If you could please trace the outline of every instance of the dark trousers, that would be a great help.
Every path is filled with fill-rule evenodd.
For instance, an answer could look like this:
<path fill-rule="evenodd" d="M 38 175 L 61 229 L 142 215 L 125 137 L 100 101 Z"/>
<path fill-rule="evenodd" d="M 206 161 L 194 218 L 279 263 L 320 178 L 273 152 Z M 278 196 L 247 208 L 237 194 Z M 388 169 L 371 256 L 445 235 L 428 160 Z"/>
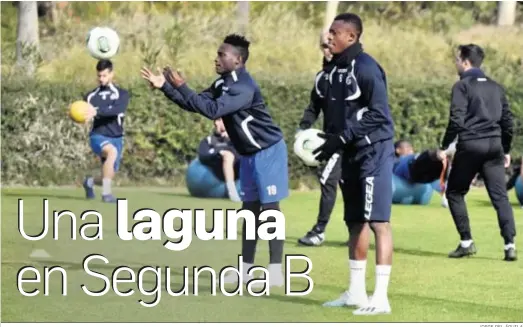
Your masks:
<path fill-rule="evenodd" d="M 472 239 L 468 215 L 464 197 L 468 193 L 470 185 L 475 175 L 479 172 L 484 176 L 485 185 L 491 201 L 497 213 L 498 222 L 502 237 L 504 238 L 505 244 L 512 243 L 516 234 L 513 211 L 508 198 L 505 179 L 504 155 L 500 138 L 487 138 L 475 140 L 460 141 L 457 146 L 457 150 L 452 165 L 447 187 L 446 194 L 450 210 L 462 241 Z"/>
<path fill-rule="evenodd" d="M 319 212 L 316 224 L 314 228 L 317 232 L 324 232 L 330 218 L 337 196 L 337 190 L 341 177 L 341 165 L 342 157 L 337 152 L 324 166 L 320 168 L 318 172 L 321 189 L 321 195 L 319 207 Z"/>

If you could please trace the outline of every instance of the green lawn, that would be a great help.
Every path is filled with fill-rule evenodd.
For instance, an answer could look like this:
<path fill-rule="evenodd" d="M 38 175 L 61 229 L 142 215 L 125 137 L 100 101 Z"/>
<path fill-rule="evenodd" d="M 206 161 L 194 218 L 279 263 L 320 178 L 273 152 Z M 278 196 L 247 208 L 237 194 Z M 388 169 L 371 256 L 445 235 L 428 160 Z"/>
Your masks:
<path fill-rule="evenodd" d="M 503 251 L 495 214 L 484 190 L 475 190 L 467 197 L 478 254 L 472 258 L 457 260 L 447 259 L 446 254 L 457 246 L 458 237 L 448 210 L 439 206 L 439 197 L 436 193 L 430 206 L 393 206 L 393 224 L 395 251 L 389 294 L 393 313 L 387 316 L 355 317 L 348 308 L 323 308 L 321 304 L 338 296 L 348 284 L 348 250 L 340 244 L 347 239 L 347 232 L 342 220 L 341 194 L 327 232 L 327 242 L 319 248 L 306 248 L 297 246 L 296 240 L 312 226 L 317 210 L 319 192 L 295 193 L 282 205 L 286 218 L 286 254 L 305 254 L 314 262 L 311 274 L 315 284 L 311 294 L 301 297 L 286 297 L 283 290 L 273 291 L 268 297 L 210 295 L 210 279 L 208 274 L 201 275 L 199 296 L 168 296 L 163 277 L 160 303 L 152 308 L 144 308 L 137 300 L 151 301 L 155 296 L 140 295 L 135 284 L 120 284 L 120 292 L 132 287 L 136 294 L 119 298 L 112 289 L 102 297 L 89 297 L 80 287 L 84 283 L 91 292 L 104 287 L 100 280 L 86 274 L 82 267 L 82 261 L 89 254 L 98 253 L 110 260 L 109 264 L 93 261 L 93 270 L 109 276 L 117 266 L 130 266 L 136 271 L 145 265 L 171 267 L 171 289 L 178 290 L 182 279 L 182 267 L 210 265 L 216 269 L 235 263 L 240 241 L 194 241 L 184 252 L 172 252 L 162 247 L 163 241 L 122 241 L 116 236 L 115 205 L 83 200 L 82 189 L 25 189 L 3 188 L 2 196 L 2 321 L 47 322 L 144 322 L 148 321 L 169 322 L 349 322 L 359 321 L 372 322 L 490 321 L 509 322 L 523 321 L 523 261 L 509 263 L 502 261 Z M 87 241 L 70 239 L 71 226 L 66 217 L 58 224 L 59 240 L 53 240 L 52 224 L 46 237 L 39 241 L 25 241 L 17 230 L 18 198 L 24 199 L 25 231 L 31 235 L 40 232 L 42 222 L 43 198 L 49 199 L 49 211 L 69 209 L 78 216 L 77 232 L 82 223 L 95 221 L 92 217 L 83 222 L 78 218 L 83 210 L 96 209 L 103 215 L 103 240 Z M 129 216 L 138 208 L 152 208 L 161 213 L 170 208 L 207 208 L 208 217 L 214 208 L 236 208 L 231 202 L 223 200 L 201 200 L 188 197 L 183 193 L 163 189 L 127 188 L 116 190 L 116 195 L 129 199 Z M 26 265 L 36 266 L 42 272 L 44 266 L 59 265 L 67 271 L 67 296 L 61 296 L 61 278 L 51 275 L 49 295 L 43 295 L 43 283 L 27 284 L 23 290 L 39 287 L 41 293 L 34 297 L 23 297 L 17 289 L 16 272 Z M 374 286 L 374 253 L 370 254 L 367 272 L 367 288 L 370 295 Z M 257 264 L 266 265 L 268 261 L 268 245 L 262 241 L 258 247 Z M 511 192 L 518 231 L 523 230 L 523 214 Z M 149 272 L 144 275 L 145 289 L 154 289 L 156 276 Z M 31 259 L 30 254 L 37 249 L 43 249 L 51 256 L 47 259 Z M 291 289 L 302 289 L 307 283 L 303 280 L 295 280 Z M 301 270 L 305 265 L 295 264 L 291 270 Z M 518 240 L 517 246 L 523 250 L 523 244 Z"/>

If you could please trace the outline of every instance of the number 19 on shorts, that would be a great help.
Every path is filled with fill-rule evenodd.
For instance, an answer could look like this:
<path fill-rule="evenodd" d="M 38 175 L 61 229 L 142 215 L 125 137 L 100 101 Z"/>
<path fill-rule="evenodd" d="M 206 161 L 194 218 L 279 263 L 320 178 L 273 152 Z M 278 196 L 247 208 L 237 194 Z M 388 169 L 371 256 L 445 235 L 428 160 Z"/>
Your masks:
<path fill-rule="evenodd" d="M 267 191 L 267 193 L 269 196 L 273 196 L 277 194 L 277 190 L 276 185 L 270 185 L 266 187 Z"/>

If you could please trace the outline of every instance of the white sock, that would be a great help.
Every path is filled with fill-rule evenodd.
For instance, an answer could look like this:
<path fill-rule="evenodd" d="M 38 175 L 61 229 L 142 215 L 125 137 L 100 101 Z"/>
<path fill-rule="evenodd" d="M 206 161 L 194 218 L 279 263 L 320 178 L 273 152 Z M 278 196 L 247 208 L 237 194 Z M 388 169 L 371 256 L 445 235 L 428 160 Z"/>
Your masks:
<path fill-rule="evenodd" d="M 242 264 L 243 276 L 244 277 L 250 276 L 248 277 L 251 278 L 253 277 L 248 275 L 250 274 L 248 273 L 249 269 L 253 267 L 254 265 L 252 264 L 243 262 Z"/>
<path fill-rule="evenodd" d="M 91 188 L 94 186 L 94 178 L 92 177 L 88 177 L 87 180 L 87 186 Z"/>
<path fill-rule="evenodd" d="M 226 185 L 230 199 L 234 201 L 241 201 L 241 200 L 237 191 L 236 186 L 234 181 L 230 182 L 227 182 Z"/>
<path fill-rule="evenodd" d="M 504 247 L 504 250 L 507 250 L 511 248 L 516 249 L 516 248 L 514 243 L 508 243 L 510 244 L 506 244 Z"/>
<path fill-rule="evenodd" d="M 269 264 L 268 269 L 270 277 L 271 276 L 278 276 L 282 275 L 282 264 Z"/>
<path fill-rule="evenodd" d="M 102 181 L 102 185 L 103 189 L 102 191 L 102 195 L 110 195 L 111 193 L 111 179 L 104 178 Z"/>
<path fill-rule="evenodd" d="M 367 296 L 366 291 L 366 283 L 365 285 L 366 277 L 366 260 L 349 260 L 350 272 L 349 293 L 354 296 Z"/>
<path fill-rule="evenodd" d="M 388 286 L 390 278 L 391 270 L 391 265 L 376 265 L 376 275 L 375 288 L 374 293 L 372 298 L 381 299 L 387 299 L 388 290 Z"/>
<path fill-rule="evenodd" d="M 467 248 L 474 242 L 471 240 L 465 240 L 463 241 L 464 240 L 460 241 L 461 246 L 465 248 Z"/>

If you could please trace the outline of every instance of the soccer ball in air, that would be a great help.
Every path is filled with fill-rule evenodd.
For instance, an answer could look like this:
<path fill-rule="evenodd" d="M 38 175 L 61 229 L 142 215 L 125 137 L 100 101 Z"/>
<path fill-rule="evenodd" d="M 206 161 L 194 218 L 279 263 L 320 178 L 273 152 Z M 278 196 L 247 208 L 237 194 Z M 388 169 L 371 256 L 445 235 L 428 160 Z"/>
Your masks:
<path fill-rule="evenodd" d="M 86 42 L 88 51 L 94 58 L 99 59 L 108 59 L 116 55 L 119 49 L 120 45 L 120 40 L 119 36 L 117 32 L 111 28 L 107 27 L 95 27 L 89 31 Z"/>
<path fill-rule="evenodd" d="M 323 131 L 316 129 L 308 129 L 299 132 L 296 137 L 294 144 L 294 153 L 303 161 L 306 166 L 315 167 L 319 165 L 319 161 L 315 160 L 315 155 L 312 154 L 312 151 L 322 145 L 326 141 L 317 135 Z"/>
<path fill-rule="evenodd" d="M 83 101 L 74 101 L 76 102 L 72 103 L 69 109 L 69 116 L 74 122 L 82 124 L 86 121 L 86 115 L 89 108 L 89 104 L 87 102 Z"/>

